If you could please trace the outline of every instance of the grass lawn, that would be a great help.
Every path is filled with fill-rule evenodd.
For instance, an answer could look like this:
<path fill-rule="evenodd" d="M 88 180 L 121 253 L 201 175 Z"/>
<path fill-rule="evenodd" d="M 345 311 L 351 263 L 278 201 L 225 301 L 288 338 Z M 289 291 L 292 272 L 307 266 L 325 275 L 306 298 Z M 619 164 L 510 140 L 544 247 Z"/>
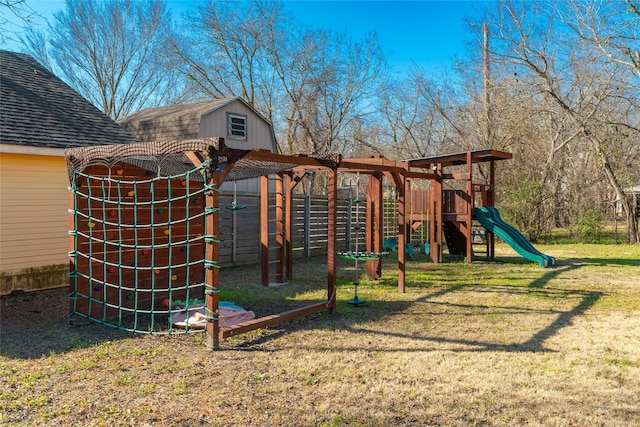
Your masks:
<path fill-rule="evenodd" d="M 430 264 L 422 254 L 408 263 L 407 293 L 398 294 L 395 258 L 384 259 L 383 278 L 375 282 L 362 280 L 358 295 L 368 303 L 358 308 L 345 304 L 353 295 L 354 263 L 340 261 L 337 315 L 321 313 L 223 341 L 220 352 L 205 348 L 203 334 L 174 336 L 134 335 L 98 325 L 73 328 L 67 325 L 68 303 L 64 289 L 1 298 L 0 397 L 0 425 L 159 426 L 560 426 L 640 426 L 640 245 L 597 245 L 561 244 L 537 246 L 541 251 L 558 258 L 558 267 L 544 269 L 519 257 L 505 245 L 498 245 L 496 262 Z M 325 258 L 297 259 L 292 284 L 275 288 L 260 287 L 260 270 L 255 266 L 221 270 L 222 298 L 236 302 L 260 316 L 326 299 Z"/>

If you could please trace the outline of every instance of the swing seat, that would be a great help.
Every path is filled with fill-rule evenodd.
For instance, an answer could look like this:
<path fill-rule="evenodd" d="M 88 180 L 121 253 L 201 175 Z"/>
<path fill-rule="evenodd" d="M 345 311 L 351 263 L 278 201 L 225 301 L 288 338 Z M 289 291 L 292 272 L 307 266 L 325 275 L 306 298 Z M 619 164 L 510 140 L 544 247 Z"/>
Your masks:
<path fill-rule="evenodd" d="M 225 209 L 234 211 L 239 210 L 245 209 L 248 205 L 246 204 L 234 204 L 230 205 L 225 205 Z"/>
<path fill-rule="evenodd" d="M 420 245 L 420 252 L 424 254 L 429 255 L 430 253 L 430 244 L 428 243 L 424 243 Z"/>
<path fill-rule="evenodd" d="M 414 251 L 414 247 L 412 243 L 408 243 L 405 245 L 405 249 L 406 253 L 409 257 L 413 257 Z"/>
<path fill-rule="evenodd" d="M 389 238 L 384 241 L 384 245 L 385 249 L 395 252 L 397 249 L 397 239 L 395 238 Z"/>

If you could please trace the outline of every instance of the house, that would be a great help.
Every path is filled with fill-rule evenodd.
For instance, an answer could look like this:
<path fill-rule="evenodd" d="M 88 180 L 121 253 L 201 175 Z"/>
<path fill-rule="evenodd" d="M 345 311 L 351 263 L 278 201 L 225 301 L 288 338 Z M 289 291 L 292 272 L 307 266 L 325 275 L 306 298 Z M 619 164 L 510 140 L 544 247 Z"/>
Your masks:
<path fill-rule="evenodd" d="M 64 152 L 65 148 L 94 145 L 129 143 L 137 140 L 52 73 L 28 55 L 0 50 L 0 296 L 16 290 L 27 291 L 68 285 L 69 217 L 69 181 Z"/>
<path fill-rule="evenodd" d="M 625 195 L 629 199 L 633 201 L 635 198 L 635 203 L 631 202 L 631 207 L 637 217 L 640 217 L 640 185 L 635 185 L 637 186 L 627 187 L 622 190 Z M 616 199 L 616 214 L 620 216 L 623 215 L 623 208 L 620 199 Z"/>
<path fill-rule="evenodd" d="M 240 97 L 235 97 L 210 101 L 141 110 L 119 121 L 120 125 L 130 133 L 143 142 L 181 140 L 211 137 L 224 137 L 227 146 L 238 149 L 265 149 L 277 153 L 276 141 L 271 123 L 252 106 Z M 237 181 L 236 185 L 227 183 L 222 186 L 222 190 L 255 193 L 259 191 L 259 179 Z"/>

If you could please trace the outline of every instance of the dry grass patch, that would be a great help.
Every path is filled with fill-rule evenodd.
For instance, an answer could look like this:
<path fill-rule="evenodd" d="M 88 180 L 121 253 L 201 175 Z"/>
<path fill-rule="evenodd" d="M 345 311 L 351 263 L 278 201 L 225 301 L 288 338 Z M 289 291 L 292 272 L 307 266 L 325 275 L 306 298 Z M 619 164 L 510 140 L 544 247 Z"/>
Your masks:
<path fill-rule="evenodd" d="M 230 426 L 243 425 L 336 426 L 513 425 L 544 426 L 587 425 L 625 426 L 640 424 L 640 350 L 637 339 L 640 334 L 640 246 L 557 245 L 540 248 L 561 260 L 558 268 L 544 269 L 518 259 L 506 247 L 498 246 L 500 262 L 452 263 L 435 266 L 419 256 L 410 262 L 407 293 L 397 294 L 394 259 L 386 260 L 383 279 L 373 282 L 363 281 L 359 294 L 368 301 L 365 307 L 350 307 L 344 302 L 352 297 L 353 265 L 341 263 L 338 314 L 322 313 L 224 341 L 222 351 L 208 351 L 201 335 L 177 336 L 134 336 L 102 326 L 71 328 L 66 325 L 67 303 L 64 289 L 2 298 L 2 346 L 0 352 L 0 425 L 93 425 Z M 254 267 L 222 271 L 223 297 L 264 315 L 326 298 L 324 260 L 315 258 L 297 261 L 294 282 L 285 287 L 265 289 L 258 285 L 260 272 Z"/>

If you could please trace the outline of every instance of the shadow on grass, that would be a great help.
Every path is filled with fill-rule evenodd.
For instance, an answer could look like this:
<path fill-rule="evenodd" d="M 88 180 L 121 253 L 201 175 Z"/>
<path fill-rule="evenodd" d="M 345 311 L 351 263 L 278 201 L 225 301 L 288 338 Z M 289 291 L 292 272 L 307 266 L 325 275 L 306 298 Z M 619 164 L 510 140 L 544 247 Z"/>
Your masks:
<path fill-rule="evenodd" d="M 462 352 L 502 351 L 507 352 L 550 352 L 545 343 L 563 329 L 572 325 L 575 318 L 582 315 L 600 300 L 604 293 L 595 291 L 550 289 L 545 288 L 551 281 L 564 273 L 581 268 L 582 264 L 566 264 L 550 269 L 545 269 L 542 276 L 533 278 L 527 286 L 460 284 L 448 283 L 446 279 L 448 269 L 456 269 L 455 265 L 434 267 L 446 270 L 440 273 L 446 280 L 438 280 L 439 285 L 430 293 L 408 301 L 391 301 L 368 298 L 367 304 L 361 307 L 348 306 L 344 300 L 338 302 L 337 313 L 334 317 L 324 312 L 314 319 L 305 318 L 308 322 L 299 319 L 295 322 L 280 325 L 278 333 L 251 340 L 236 348 L 241 350 L 262 351 L 259 346 L 272 338 L 282 336 L 284 331 L 293 331 L 301 328 L 308 329 L 330 330 L 351 332 L 357 336 L 364 333 L 379 336 L 381 341 L 387 338 L 398 338 L 421 342 L 438 344 L 438 346 L 413 346 L 409 349 L 400 347 L 394 350 L 383 345 L 371 351 L 429 351 L 442 350 L 442 344 L 451 344 L 449 351 Z M 528 340 L 506 343 L 461 338 L 431 337 L 420 334 L 377 330 L 363 325 L 391 319 L 396 315 L 425 317 L 439 315 L 427 309 L 424 313 L 410 313 L 410 308 L 416 304 L 425 304 L 431 307 L 438 306 L 445 308 L 443 315 L 449 315 L 453 312 L 457 315 L 468 316 L 468 325 L 473 325 L 473 319 L 487 316 L 529 314 L 547 316 L 553 319 L 545 327 L 533 331 Z M 527 295 L 540 300 L 564 300 L 568 298 L 577 299 L 577 304 L 573 308 L 563 311 L 552 309 L 533 308 L 516 305 L 488 305 L 459 302 L 437 301 L 440 297 L 467 291 L 502 294 Z M 397 286 L 397 278 L 384 278 L 375 282 L 375 286 L 392 290 Z M 351 348 L 339 347 L 335 351 L 357 351 L 363 349 L 356 345 Z M 422 284 L 422 289 L 434 286 Z M 300 343 L 299 348 L 306 348 L 305 343 Z M 342 286 L 342 292 L 347 290 L 349 286 Z M 413 286 L 408 283 L 408 290 Z M 308 346 L 309 350 L 315 346 Z"/>
<path fill-rule="evenodd" d="M 570 259 L 566 261 L 575 264 L 590 265 L 610 266 L 614 265 L 621 266 L 640 267 L 640 259 L 634 259 L 630 258 L 626 259 L 622 258 L 582 258 L 578 259 Z"/>
<path fill-rule="evenodd" d="M 545 342 L 564 328 L 571 326 L 575 317 L 582 315 L 602 297 L 602 292 L 577 292 L 567 294 L 582 296 L 580 302 L 569 311 L 560 312 L 555 310 L 547 310 L 505 306 L 499 307 L 491 306 L 425 301 L 426 304 L 439 305 L 462 310 L 494 310 L 481 313 L 467 313 L 469 324 L 473 324 L 472 318 L 482 316 L 492 316 L 498 314 L 534 314 L 555 316 L 554 320 L 545 327 L 537 331 L 526 341 L 506 343 L 500 343 L 482 340 L 435 337 L 390 331 L 382 331 L 362 326 L 372 322 L 380 321 L 381 317 L 391 317 L 419 301 L 409 302 L 388 302 L 369 300 L 366 306 L 358 307 L 349 312 L 343 303 L 339 303 L 338 312 L 335 316 L 325 313 L 317 314 L 315 319 L 306 318 L 277 326 L 278 330 L 244 342 L 232 349 L 246 351 L 271 351 L 268 347 L 258 346 L 299 329 L 313 329 L 352 332 L 356 337 L 365 334 L 379 336 L 381 341 L 391 338 L 398 338 L 421 342 L 438 344 L 438 346 L 418 346 L 390 348 L 382 345 L 377 348 L 369 347 L 371 351 L 400 352 L 445 351 L 460 352 L 554 352 L 545 346 Z M 363 347 L 356 345 L 351 347 L 339 346 L 334 351 L 361 351 Z M 318 349 L 314 346 L 302 342 L 296 345 L 297 348 Z M 451 348 L 442 348 L 442 344 L 450 344 Z M 383 315 L 380 308 L 374 308 L 382 303 Z M 323 345 L 324 352 L 332 350 Z M 432 312 L 428 316 L 435 316 Z"/>

